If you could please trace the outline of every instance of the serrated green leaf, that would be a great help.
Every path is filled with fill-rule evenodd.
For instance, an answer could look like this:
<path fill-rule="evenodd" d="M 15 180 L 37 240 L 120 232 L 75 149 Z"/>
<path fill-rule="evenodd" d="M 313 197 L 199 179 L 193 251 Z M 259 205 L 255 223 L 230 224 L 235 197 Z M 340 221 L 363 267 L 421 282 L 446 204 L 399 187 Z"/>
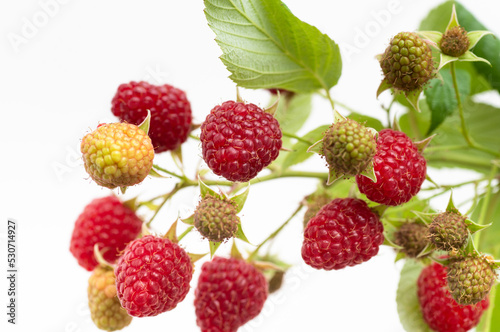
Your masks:
<path fill-rule="evenodd" d="M 341 74 L 342 64 L 338 45 L 326 35 L 321 33 L 318 29 L 300 20 L 291 13 L 280 0 L 205 0 L 205 14 L 209 25 L 216 35 L 216 40 L 223 52 L 221 59 L 231 73 L 230 78 L 240 86 L 248 88 L 279 88 L 297 92 L 311 92 L 321 89 L 328 90 L 336 84 Z"/>
<path fill-rule="evenodd" d="M 500 191 L 493 194 L 490 198 L 490 202 L 484 219 L 486 223 L 494 222 L 491 226 L 481 231 L 481 236 L 479 246 L 479 250 L 482 252 L 488 253 L 492 255 L 496 258 L 500 258 L 500 241 L 498 240 L 500 237 Z M 470 219 L 475 220 L 479 220 L 480 214 L 484 201 L 482 198 L 472 214 Z"/>
<path fill-rule="evenodd" d="M 302 162 L 314 155 L 307 151 L 312 144 L 308 144 L 302 141 L 298 141 L 292 148 L 292 151 L 288 154 L 283 163 L 283 169 L 285 169 Z M 329 129 L 329 125 L 323 125 L 316 128 L 311 131 L 303 136 L 303 140 L 311 142 L 316 142 L 322 138 L 324 133 Z"/>
<path fill-rule="evenodd" d="M 282 131 L 291 134 L 295 134 L 300 129 L 311 113 L 312 107 L 312 94 L 294 94 L 290 99 L 282 98 L 278 106 L 275 116 L 279 123 Z"/>
<path fill-rule="evenodd" d="M 396 298 L 398 314 L 403 328 L 408 332 L 433 332 L 424 321 L 417 295 L 417 280 L 424 266 L 415 260 L 407 260 L 401 272 L 400 279 L 398 286 Z"/>
<path fill-rule="evenodd" d="M 424 92 L 428 106 L 431 111 L 431 123 L 427 135 L 431 134 L 448 116 L 450 116 L 457 107 L 457 101 L 453 84 L 452 77 L 449 71 L 442 71 L 441 73 L 442 79 L 432 79 L 429 87 Z M 461 70 L 457 70 L 456 73 L 459 90 L 462 100 L 466 99 L 470 93 L 470 84 L 471 80 L 468 72 Z"/>
<path fill-rule="evenodd" d="M 487 174 L 491 171 L 491 156 L 484 152 L 466 148 L 467 144 L 461 132 L 461 126 L 458 112 L 455 112 L 440 126 L 439 133 L 432 141 L 431 147 L 459 147 L 457 148 L 447 148 L 434 151 L 428 147 L 424 152 L 428 166 L 439 168 L 447 167 L 448 168 L 463 168 L 470 169 Z M 498 123 L 500 123 L 500 109 L 494 107 L 486 104 L 476 103 L 469 99 L 464 106 L 464 114 L 467 121 L 467 127 L 472 138 L 479 144 L 493 150 L 498 151 L 500 147 L 500 135 L 498 135 Z M 425 137 L 426 131 L 430 124 L 430 112 L 426 102 L 421 102 L 420 108 L 422 112 L 417 117 L 413 117 L 409 112 L 400 117 L 399 122 L 402 129 L 408 136 L 417 139 Z"/>
<path fill-rule="evenodd" d="M 434 8 L 420 24 L 419 30 L 432 30 L 444 32 L 448 23 L 442 17 L 450 17 L 451 13 L 452 5 L 456 4 L 456 10 L 460 24 L 467 31 L 488 30 L 485 26 L 474 17 L 464 6 L 457 2 L 453 1 L 446 1 L 446 2 Z M 490 86 L 500 92 L 500 57 L 497 55 L 500 54 L 500 40 L 494 36 L 489 35 L 482 38 L 473 49 L 474 54 L 489 61 L 491 66 L 485 63 L 475 62 L 473 64 L 474 69 L 487 81 Z M 476 84 L 472 83 L 473 93 L 478 93 L 476 90 Z M 460 69 L 462 63 L 456 63 L 460 65 Z M 472 77 L 476 76 L 471 74 Z"/>

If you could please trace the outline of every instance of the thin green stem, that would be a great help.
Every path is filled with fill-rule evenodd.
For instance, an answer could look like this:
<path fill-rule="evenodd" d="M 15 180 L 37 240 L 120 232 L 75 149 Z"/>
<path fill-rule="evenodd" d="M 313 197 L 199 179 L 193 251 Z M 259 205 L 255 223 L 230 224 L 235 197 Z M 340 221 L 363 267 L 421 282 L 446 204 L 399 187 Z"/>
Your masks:
<path fill-rule="evenodd" d="M 153 168 L 168 174 L 178 178 L 182 180 L 186 179 L 185 178 L 185 176 L 179 175 L 173 172 L 167 170 L 157 165 L 153 165 Z"/>
<path fill-rule="evenodd" d="M 299 206 L 289 218 L 277 229 L 267 237 L 264 241 L 260 243 L 257 247 L 251 254 L 248 259 L 250 261 L 254 259 L 263 245 L 267 243 L 270 240 L 276 237 L 281 231 L 295 216 L 298 212 L 302 209 L 303 205 L 299 205 Z"/>
<path fill-rule="evenodd" d="M 176 184 L 176 185 L 173 189 L 173 190 L 168 193 L 163 195 L 164 199 L 163 200 L 157 208 L 154 213 L 150 220 L 145 224 L 149 227 L 165 203 L 181 189 L 188 186 L 185 182 L 180 182 Z"/>
<path fill-rule="evenodd" d="M 423 151 L 427 154 L 428 153 L 436 152 L 444 150 L 446 151 L 453 150 L 462 150 L 470 148 L 468 145 L 443 145 L 439 146 L 429 146 Z"/>
<path fill-rule="evenodd" d="M 500 156 L 500 153 L 482 146 L 476 143 L 471 136 L 466 125 L 464 111 L 458 86 L 458 82 L 456 77 L 456 73 L 455 62 L 451 62 L 450 67 L 453 85 L 455 92 L 461 123 L 461 127 L 464 138 L 469 146 L 476 149 L 487 153 L 497 157 Z"/>
<path fill-rule="evenodd" d="M 491 290 L 489 296 L 490 305 L 485 315 L 485 319 L 484 332 L 490 332 L 491 330 L 491 323 L 493 316 L 493 312 L 495 308 L 495 304 L 496 292 L 498 285 L 497 283 Z"/>
<path fill-rule="evenodd" d="M 393 105 L 396 99 L 397 98 L 393 97 L 391 102 L 387 108 L 383 107 L 382 108 L 386 111 L 388 127 L 390 128 L 391 126 L 391 121 L 390 112 Z"/>
<path fill-rule="evenodd" d="M 326 93 L 326 95 L 327 99 L 331 102 L 330 103 L 333 111 L 335 108 L 335 103 L 332 98 L 328 89 L 325 89 Z"/>
<path fill-rule="evenodd" d="M 484 177 L 479 179 L 467 181 L 460 183 L 452 185 L 440 185 L 440 188 L 441 188 L 446 189 L 451 189 L 463 186 L 470 184 L 478 184 L 481 182 L 489 179 L 488 177 Z M 440 189 L 438 188 L 432 187 L 430 188 L 424 188 L 420 190 L 433 190 Z"/>
<path fill-rule="evenodd" d="M 179 236 L 178 237 L 177 241 L 180 242 L 194 227 L 195 226 L 190 226 Z"/>
<path fill-rule="evenodd" d="M 200 141 L 200 140 L 199 136 L 193 135 L 194 134 L 189 134 L 189 137 L 198 141 Z"/>
<path fill-rule="evenodd" d="M 491 167 L 491 171 L 489 175 L 489 178 L 485 196 L 483 199 L 483 205 L 482 205 L 478 221 L 476 222 L 480 225 L 484 225 L 490 201 L 492 189 L 492 182 L 498 170 L 498 166 L 496 162 L 493 162 L 493 166 Z M 482 232 L 477 232 L 475 235 L 474 239 L 474 243 L 477 249 L 478 247 L 479 249 L 480 239 Z"/>
<path fill-rule="evenodd" d="M 450 66 L 453 85 L 455 92 L 461 123 L 462 133 L 469 146 L 474 146 L 472 139 L 469 134 L 467 126 L 466 127 L 464 112 L 460 94 L 457 81 L 455 63 L 451 62 Z"/>
<path fill-rule="evenodd" d="M 283 136 L 293 138 L 301 142 L 305 143 L 309 145 L 312 145 L 315 144 L 307 140 L 303 139 L 303 138 L 296 135 L 285 132 L 282 131 Z"/>

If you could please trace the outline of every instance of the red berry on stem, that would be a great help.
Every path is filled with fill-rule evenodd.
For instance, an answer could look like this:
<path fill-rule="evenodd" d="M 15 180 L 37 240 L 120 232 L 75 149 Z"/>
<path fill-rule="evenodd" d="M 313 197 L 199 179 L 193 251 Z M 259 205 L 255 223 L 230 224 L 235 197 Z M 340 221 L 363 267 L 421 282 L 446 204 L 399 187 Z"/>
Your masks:
<path fill-rule="evenodd" d="M 378 181 L 374 182 L 366 176 L 358 175 L 356 177 L 357 184 L 361 193 L 365 194 L 371 201 L 390 206 L 396 206 L 407 202 L 420 191 L 421 186 L 425 179 L 426 175 L 426 160 L 419 152 L 416 145 L 411 141 L 405 133 L 389 129 L 384 129 L 379 132 L 379 137 L 377 141 L 377 151 L 373 160 L 375 173 L 377 180 Z"/>
<path fill-rule="evenodd" d="M 317 269 L 332 270 L 337 270 L 356 265 L 369 260 L 379 252 L 379 246 L 384 242 L 383 226 L 378 217 L 363 200 L 351 198 L 337 198 L 326 205 L 308 222 L 304 231 L 304 239 L 302 247 L 302 257 L 307 264 Z"/>
<path fill-rule="evenodd" d="M 193 268 L 189 255 L 178 245 L 167 239 L 151 235 L 147 235 L 132 242 L 126 247 L 123 254 L 119 259 L 115 269 L 117 292 L 122 307 L 126 309 L 129 315 L 138 317 L 153 316 L 174 309 L 186 296 L 190 288 L 189 284 L 192 278 Z"/>
<path fill-rule="evenodd" d="M 270 114 L 265 112 L 254 104 L 246 104 L 241 102 L 227 101 L 221 105 L 214 107 L 201 126 L 202 155 L 209 168 L 216 174 L 222 176 L 231 181 L 244 182 L 251 180 L 264 168 L 277 158 L 282 144 L 281 138 L 282 134 L 277 120 Z"/>
<path fill-rule="evenodd" d="M 417 281 L 418 297 L 424 319 L 430 328 L 438 332 L 464 332 L 469 330 L 478 324 L 482 314 L 489 306 L 489 297 L 474 305 L 459 305 L 451 296 L 446 279 L 447 275 L 447 268 L 437 263 L 432 263 L 431 265 L 424 268 L 421 273 Z"/>
<path fill-rule="evenodd" d="M 216 257 L 211 261 L 203 264 L 195 294 L 195 299 L 194 303 L 198 326 L 204 331 L 216 332 L 220 331 L 229 332 L 235 332 L 240 327 L 255 317 L 261 312 L 268 293 L 268 286 L 263 274 L 256 269 L 253 265 L 240 259 Z"/>
<path fill-rule="evenodd" d="M 95 199 L 85 207 L 83 211 L 76 220 L 70 244 L 70 251 L 78 261 L 78 263 L 88 271 L 92 271 L 98 264 L 94 256 L 94 246 L 96 243 L 103 254 L 103 258 L 108 262 L 113 263 L 117 260 L 119 252 L 121 252 L 129 242 L 136 238 L 141 229 L 142 220 L 137 217 L 134 211 L 122 204 L 118 198 L 114 196 L 109 196 L 103 198 Z"/>
<path fill-rule="evenodd" d="M 138 125 L 146 118 L 148 108 L 151 112 L 151 119 L 149 133 L 151 139 L 156 153 L 176 149 L 186 140 L 189 134 L 191 126 L 192 118 L 191 106 L 184 92 L 179 89 L 167 84 L 159 86 L 153 85 L 143 81 L 139 82 L 132 82 L 120 85 L 115 95 L 112 100 L 112 113 L 123 121 Z"/>

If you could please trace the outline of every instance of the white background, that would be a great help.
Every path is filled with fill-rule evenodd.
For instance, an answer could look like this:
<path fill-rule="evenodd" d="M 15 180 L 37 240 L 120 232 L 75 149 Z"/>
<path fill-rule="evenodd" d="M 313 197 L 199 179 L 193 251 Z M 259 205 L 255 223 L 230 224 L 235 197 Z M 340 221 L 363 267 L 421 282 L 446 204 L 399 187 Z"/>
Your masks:
<path fill-rule="evenodd" d="M 192 105 L 195 122 L 200 123 L 214 105 L 235 97 L 235 87 L 218 57 L 221 53 L 205 20 L 202 1 L 93 1 L 59 0 L 47 10 L 48 0 L 4 1 L 0 2 L 0 111 L 2 123 L 0 146 L 0 215 L 1 221 L 0 269 L 6 271 L 6 221 L 8 217 L 18 219 L 19 274 L 18 323 L 15 327 L 6 323 L 7 282 L 5 277 L 0 277 L 0 327 L 9 331 L 97 331 L 90 320 L 86 290 L 89 273 L 81 268 L 69 252 L 69 242 L 74 222 L 84 206 L 94 198 L 110 194 L 88 179 L 80 160 L 79 143 L 83 134 L 96 127 L 99 122 L 114 121 L 110 109 L 110 102 L 119 84 L 133 80 L 146 80 L 152 83 L 168 83 L 185 90 Z M 378 331 L 391 332 L 402 331 L 397 314 L 395 296 L 400 266 L 393 263 L 394 253 L 383 246 L 378 256 L 359 266 L 331 272 L 313 270 L 303 264 L 300 256 L 302 221 L 301 214 L 284 230 L 272 248 L 284 259 L 294 265 L 280 293 L 270 296 L 262 314 L 239 331 Z M 344 57 L 342 78 L 332 92 L 334 98 L 364 113 L 384 119 L 385 114 L 379 105 L 388 101 L 386 96 L 377 101 L 374 95 L 382 76 L 374 55 L 383 52 L 389 39 L 398 32 L 415 30 L 421 20 L 436 1 L 375 1 L 287 0 L 286 5 L 301 19 L 316 26 L 342 46 L 350 45 L 359 51 Z M 251 243 L 259 243 L 289 216 L 303 197 L 314 190 L 316 182 L 312 180 L 286 179 L 252 186 L 247 204 L 241 214 L 244 228 Z M 135 319 L 126 331 L 196 331 L 192 291 L 175 310 L 153 318 Z M 165 231 L 179 213 L 185 217 L 196 207 L 198 192 L 187 189 L 166 206 L 153 225 L 159 231 Z M 498 1 L 470 1 L 462 1 L 489 29 L 499 34 Z M 168 191 L 174 179 L 149 179 L 142 184 L 129 189 L 125 199 L 138 195 L 145 198 Z M 314 113 L 300 133 L 332 121 L 330 105 L 319 97 L 314 100 Z M 188 175 L 192 177 L 201 152 L 198 142 L 191 140 L 184 147 Z M 190 252 L 207 252 L 208 245 L 196 234 L 191 234 L 181 242 Z M 262 106 L 269 102 L 268 92 L 242 90 L 244 99 Z M 378 24 L 374 14 L 386 9 L 394 2 L 397 12 Z M 308 169 L 324 170 L 322 160 L 316 157 L 306 164 Z M 154 162 L 172 168 L 170 157 L 162 154 Z M 439 182 L 446 182 L 445 172 L 436 172 Z M 368 31 L 372 36 L 362 40 L 361 31 Z M 26 38 L 16 45 L 11 39 Z M 197 272 L 190 286 L 196 287 Z M 39 26 L 30 30 L 27 26 L 34 23 Z M 450 180 L 457 173 L 447 172 Z M 227 252 L 227 244 L 219 254 Z"/>

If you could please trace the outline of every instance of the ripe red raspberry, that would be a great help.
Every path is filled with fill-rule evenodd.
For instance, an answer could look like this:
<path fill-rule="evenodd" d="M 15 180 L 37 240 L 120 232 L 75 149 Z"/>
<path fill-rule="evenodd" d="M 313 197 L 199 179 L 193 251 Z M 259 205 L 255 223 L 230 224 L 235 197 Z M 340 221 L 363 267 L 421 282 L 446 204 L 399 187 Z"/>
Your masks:
<path fill-rule="evenodd" d="M 112 113 L 123 121 L 138 125 L 146 118 L 148 108 L 151 112 L 151 119 L 149 133 L 151 139 L 156 153 L 170 150 L 174 150 L 182 144 L 187 138 L 189 134 L 192 120 L 191 106 L 183 91 L 167 84 L 159 86 L 153 85 L 143 81 L 139 82 L 132 82 L 120 85 L 115 95 L 112 100 Z"/>
<path fill-rule="evenodd" d="M 193 272 L 193 267 L 189 255 L 178 245 L 167 239 L 151 235 L 147 235 L 128 244 L 118 261 L 115 269 L 117 292 L 122 307 L 126 309 L 129 315 L 138 317 L 153 316 L 174 309 L 178 303 L 182 301 L 188 293 Z"/>
<path fill-rule="evenodd" d="M 70 251 L 78 261 L 78 263 L 88 271 L 92 271 L 98 264 L 94 256 L 94 245 L 98 244 L 99 248 L 102 252 L 105 260 L 112 263 L 117 260 L 119 252 L 121 252 L 129 242 L 136 238 L 141 229 L 142 222 L 131 209 L 123 205 L 117 197 L 113 196 L 109 196 L 103 198 L 95 199 L 85 207 L 83 211 L 76 220 L 70 244 Z"/>
<path fill-rule="evenodd" d="M 220 175 L 231 181 L 246 182 L 253 178 L 264 168 L 277 158 L 282 144 L 281 138 L 282 134 L 277 120 L 270 114 L 265 112 L 254 104 L 245 104 L 241 102 L 227 101 L 221 105 L 214 107 L 201 126 L 201 132 L 200 139 L 202 143 L 202 152 L 203 158 L 209 167 L 215 174 Z"/>
<path fill-rule="evenodd" d="M 419 192 L 426 175 L 426 160 L 419 152 L 415 144 L 403 132 L 395 131 L 391 129 L 384 129 L 379 132 L 379 137 L 377 141 L 377 151 L 373 160 L 377 183 L 367 177 L 360 175 L 356 175 L 356 181 L 361 193 L 365 194 L 370 200 L 378 203 L 393 206 L 399 205 L 407 202 Z"/>
<path fill-rule="evenodd" d="M 257 270 L 254 266 L 240 259 L 215 257 L 212 261 L 204 263 L 198 281 L 198 285 L 195 291 L 195 298 L 194 303 L 197 323 L 203 332 L 235 332 L 240 327 L 258 315 L 261 311 L 268 294 L 267 283 L 262 273 Z"/>
<path fill-rule="evenodd" d="M 487 297 L 477 304 L 464 306 L 457 304 L 450 294 L 446 280 L 447 268 L 437 263 L 433 263 L 422 270 L 417 282 L 418 296 L 424 319 L 430 328 L 438 332 L 465 332 L 472 328 L 478 324 L 482 314 L 489 307 L 489 298 Z"/>
<path fill-rule="evenodd" d="M 378 217 L 363 200 L 352 198 L 337 198 L 326 205 L 308 222 L 304 232 L 304 241 L 302 247 L 302 257 L 307 264 L 317 269 L 332 270 L 342 269 L 348 266 L 354 266 L 363 262 L 367 261 L 378 253 L 379 247 L 384 242 L 383 226 Z"/>

